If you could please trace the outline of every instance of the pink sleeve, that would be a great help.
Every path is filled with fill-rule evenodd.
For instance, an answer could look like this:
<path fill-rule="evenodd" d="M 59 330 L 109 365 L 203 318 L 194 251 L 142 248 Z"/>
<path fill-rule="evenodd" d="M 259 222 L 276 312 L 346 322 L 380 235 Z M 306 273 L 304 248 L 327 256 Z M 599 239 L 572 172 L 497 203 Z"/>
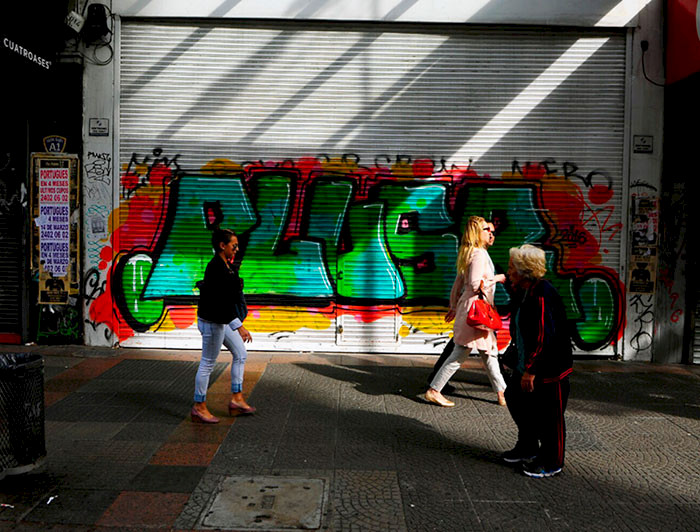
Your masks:
<path fill-rule="evenodd" d="M 450 308 L 454 310 L 456 307 L 462 292 L 464 284 L 464 275 L 458 273 L 455 279 L 451 290 L 450 299 Z"/>

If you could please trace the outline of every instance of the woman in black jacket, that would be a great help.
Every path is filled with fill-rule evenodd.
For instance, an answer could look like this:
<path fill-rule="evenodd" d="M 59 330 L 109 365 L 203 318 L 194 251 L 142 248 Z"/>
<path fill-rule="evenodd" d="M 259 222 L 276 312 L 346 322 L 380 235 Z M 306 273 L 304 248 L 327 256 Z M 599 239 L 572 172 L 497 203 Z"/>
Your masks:
<path fill-rule="evenodd" d="M 244 343 L 252 340 L 251 336 L 242 323 L 247 313 L 242 288 L 242 281 L 231 265 L 238 249 L 238 239 L 233 231 L 226 229 L 214 229 L 212 236 L 212 244 L 215 254 L 206 267 L 204 279 L 197 283 L 200 293 L 198 309 L 198 328 L 202 336 L 202 355 L 195 381 L 194 404 L 191 411 L 192 422 L 209 423 L 218 423 L 219 419 L 211 414 L 206 405 L 206 395 L 209 383 L 209 378 L 223 344 L 233 355 L 231 370 L 231 396 L 228 407 L 230 416 L 235 413 L 250 414 L 255 413 L 255 408 L 247 404 L 242 393 L 244 369 L 247 353 Z"/>
<path fill-rule="evenodd" d="M 504 364 L 514 370 L 505 391 L 506 402 L 512 417 L 518 428 L 518 439 L 515 448 L 503 454 L 503 460 L 512 464 L 524 462 L 523 471 L 526 475 L 537 478 L 553 476 L 561 472 L 564 462 L 565 434 L 564 414 L 569 393 L 569 375 L 572 370 L 572 349 L 565 308 L 561 298 L 552 284 L 543 279 L 546 271 L 545 254 L 543 250 L 528 244 L 511 249 L 508 276 L 515 291 L 510 322 L 511 343 L 504 356 Z"/>

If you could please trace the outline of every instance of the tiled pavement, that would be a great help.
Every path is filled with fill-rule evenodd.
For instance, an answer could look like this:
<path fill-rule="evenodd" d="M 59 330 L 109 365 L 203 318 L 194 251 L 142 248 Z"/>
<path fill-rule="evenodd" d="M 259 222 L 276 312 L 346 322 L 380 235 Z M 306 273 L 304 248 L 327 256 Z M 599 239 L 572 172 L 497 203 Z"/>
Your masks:
<path fill-rule="evenodd" d="M 188 530 L 205 528 L 225 479 L 320 479 L 326 488 L 319 508 L 321 530 L 348 531 L 575 530 L 698 530 L 700 521 L 700 372 L 698 368 L 615 362 L 577 361 L 568 412 L 567 464 L 562 475 L 549 479 L 529 479 L 498 462 L 498 454 L 512 446 L 516 434 L 506 409 L 498 406 L 477 360 L 471 358 L 456 377 L 455 409 L 440 408 L 424 403 L 419 397 L 433 357 L 249 354 L 244 391 L 259 411 L 255 416 L 229 418 L 224 412 L 229 384 L 227 360 L 222 354 L 209 390 L 208 405 L 223 421 L 214 427 L 192 424 L 188 418 L 197 354 L 193 352 L 119 350 L 99 352 L 85 348 L 41 348 L 45 363 L 46 436 L 47 459 L 37 471 L 0 480 L 0 529 L 22 530 Z M 241 529 L 273 530 L 260 523 Z"/>

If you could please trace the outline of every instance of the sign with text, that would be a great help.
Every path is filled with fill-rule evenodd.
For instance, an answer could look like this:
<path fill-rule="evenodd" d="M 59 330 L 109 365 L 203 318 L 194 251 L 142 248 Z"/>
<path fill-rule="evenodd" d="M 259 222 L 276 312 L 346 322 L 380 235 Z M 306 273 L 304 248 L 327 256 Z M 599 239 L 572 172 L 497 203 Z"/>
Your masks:
<path fill-rule="evenodd" d="M 69 294 L 78 292 L 78 217 L 73 215 L 78 213 L 78 158 L 74 155 L 66 155 L 34 154 L 32 158 L 33 212 L 34 222 L 34 239 L 32 268 L 38 268 L 39 280 L 39 303 L 48 304 L 67 304 Z"/>

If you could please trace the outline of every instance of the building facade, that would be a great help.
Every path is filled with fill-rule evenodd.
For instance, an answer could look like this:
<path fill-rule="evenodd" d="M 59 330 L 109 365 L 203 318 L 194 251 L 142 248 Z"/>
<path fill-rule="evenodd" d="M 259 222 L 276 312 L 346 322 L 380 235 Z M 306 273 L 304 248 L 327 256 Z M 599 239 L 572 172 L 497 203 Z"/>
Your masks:
<path fill-rule="evenodd" d="M 686 327 L 686 316 L 662 326 L 653 317 L 660 312 L 659 271 L 664 91 L 649 80 L 663 80 L 663 1 L 592 2 L 574 7 L 557 2 L 459 1 L 252 2 L 182 1 L 137 3 L 115 0 L 102 8 L 107 31 L 93 40 L 84 69 L 83 151 L 81 164 L 82 314 L 84 343 L 130 347 L 197 348 L 200 342 L 196 324 L 197 283 L 211 255 L 209 233 L 215 225 L 235 229 L 241 242 L 240 269 L 250 310 L 246 325 L 254 336 L 254 350 L 404 353 L 438 353 L 452 331 L 444 319 L 462 227 L 468 215 L 480 215 L 495 221 L 498 239 L 490 252 L 498 271 L 506 271 L 509 248 L 529 241 L 545 247 L 550 278 L 564 296 L 578 354 L 640 360 L 656 360 L 655 341 L 663 328 Z M 504 310 L 510 294 L 499 289 L 496 301 Z M 506 329 L 498 335 L 503 347 L 508 341 Z M 678 349 L 667 361 L 681 362 Z"/>

